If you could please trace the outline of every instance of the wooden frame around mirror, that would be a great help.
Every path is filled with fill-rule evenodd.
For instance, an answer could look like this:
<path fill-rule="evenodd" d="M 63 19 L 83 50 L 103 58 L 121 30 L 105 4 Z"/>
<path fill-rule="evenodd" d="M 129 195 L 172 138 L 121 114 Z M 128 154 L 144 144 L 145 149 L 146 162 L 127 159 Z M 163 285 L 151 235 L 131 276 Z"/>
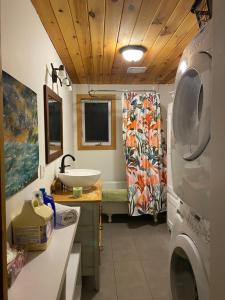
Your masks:
<path fill-rule="evenodd" d="M 62 102 L 62 98 L 58 95 L 46 85 L 44 85 L 44 105 L 45 127 L 45 146 L 46 162 L 47 164 L 53 161 L 57 158 L 60 157 L 63 153 L 63 117 Z M 52 120 L 50 120 L 49 101 L 50 99 L 57 103 L 59 116 L 57 116 L 57 120 L 59 120 L 54 124 L 58 126 L 58 134 L 59 143 L 58 141 L 51 143 L 50 138 L 50 133 Z"/>

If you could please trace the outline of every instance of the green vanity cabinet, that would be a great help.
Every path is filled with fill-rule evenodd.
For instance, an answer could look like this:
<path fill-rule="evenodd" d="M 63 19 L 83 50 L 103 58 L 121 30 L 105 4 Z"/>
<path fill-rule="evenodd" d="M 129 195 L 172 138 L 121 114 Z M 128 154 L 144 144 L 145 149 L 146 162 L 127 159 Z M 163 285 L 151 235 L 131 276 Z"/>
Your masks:
<path fill-rule="evenodd" d="M 81 243 L 81 256 L 82 276 L 94 276 L 94 285 L 96 290 L 99 290 L 99 274 L 100 254 L 101 240 L 100 242 L 101 219 L 101 215 L 100 213 L 102 196 L 101 183 L 99 182 L 88 192 L 84 193 L 81 197 L 76 199 L 72 197 L 71 193 L 53 194 L 53 196 L 56 202 L 61 204 L 78 207 L 81 209 L 80 218 L 75 238 L 75 242 Z"/>
<path fill-rule="evenodd" d="M 76 242 L 80 242 L 82 246 L 81 254 L 82 270 L 82 276 L 94 276 L 94 281 L 96 290 L 100 289 L 99 288 L 99 275 L 100 253 L 99 229 L 100 225 L 99 223 L 100 215 L 100 204 L 96 202 L 92 203 L 82 203 L 80 202 L 75 204 L 81 208 L 81 213 L 80 222 L 78 226 L 77 233 L 75 238 Z"/>

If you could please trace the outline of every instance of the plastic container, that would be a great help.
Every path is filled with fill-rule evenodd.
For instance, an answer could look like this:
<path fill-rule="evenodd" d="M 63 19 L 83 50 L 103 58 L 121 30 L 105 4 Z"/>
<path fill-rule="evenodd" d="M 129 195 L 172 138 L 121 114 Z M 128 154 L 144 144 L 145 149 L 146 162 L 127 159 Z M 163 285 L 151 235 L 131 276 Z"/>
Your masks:
<path fill-rule="evenodd" d="M 54 198 L 46 193 L 45 188 L 40 188 L 41 193 L 42 193 L 44 204 L 48 206 L 50 205 L 53 211 L 54 215 L 54 226 L 56 226 L 56 210 L 55 205 Z"/>
<path fill-rule="evenodd" d="M 21 246 L 30 251 L 45 250 L 47 247 L 53 232 L 53 212 L 51 208 L 44 204 L 40 204 L 37 198 L 25 201 L 22 210 L 20 214 L 14 218 L 12 222 L 13 234 L 13 243 L 17 246 Z"/>

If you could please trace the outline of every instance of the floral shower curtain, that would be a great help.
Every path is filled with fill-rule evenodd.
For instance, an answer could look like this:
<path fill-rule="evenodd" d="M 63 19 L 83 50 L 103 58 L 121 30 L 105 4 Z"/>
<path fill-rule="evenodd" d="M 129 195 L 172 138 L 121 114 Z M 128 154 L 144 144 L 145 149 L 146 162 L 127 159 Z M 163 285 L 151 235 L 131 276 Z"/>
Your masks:
<path fill-rule="evenodd" d="M 166 146 L 163 131 L 161 127 L 161 113 L 159 96 L 154 93 L 146 93 L 142 95 L 140 94 L 130 92 L 128 93 L 124 93 L 122 101 L 123 105 L 123 138 L 125 149 L 126 169 L 128 188 L 129 211 L 131 216 L 136 216 L 144 214 L 152 214 L 156 217 L 159 212 L 166 210 Z"/>

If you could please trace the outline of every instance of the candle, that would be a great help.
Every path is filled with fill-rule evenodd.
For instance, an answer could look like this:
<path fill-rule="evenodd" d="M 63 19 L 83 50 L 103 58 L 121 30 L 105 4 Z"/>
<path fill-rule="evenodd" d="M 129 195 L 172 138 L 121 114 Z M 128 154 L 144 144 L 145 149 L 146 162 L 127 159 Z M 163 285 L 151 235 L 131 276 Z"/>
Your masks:
<path fill-rule="evenodd" d="M 73 187 L 73 195 L 76 199 L 77 198 L 81 197 L 82 193 L 82 187 Z"/>

